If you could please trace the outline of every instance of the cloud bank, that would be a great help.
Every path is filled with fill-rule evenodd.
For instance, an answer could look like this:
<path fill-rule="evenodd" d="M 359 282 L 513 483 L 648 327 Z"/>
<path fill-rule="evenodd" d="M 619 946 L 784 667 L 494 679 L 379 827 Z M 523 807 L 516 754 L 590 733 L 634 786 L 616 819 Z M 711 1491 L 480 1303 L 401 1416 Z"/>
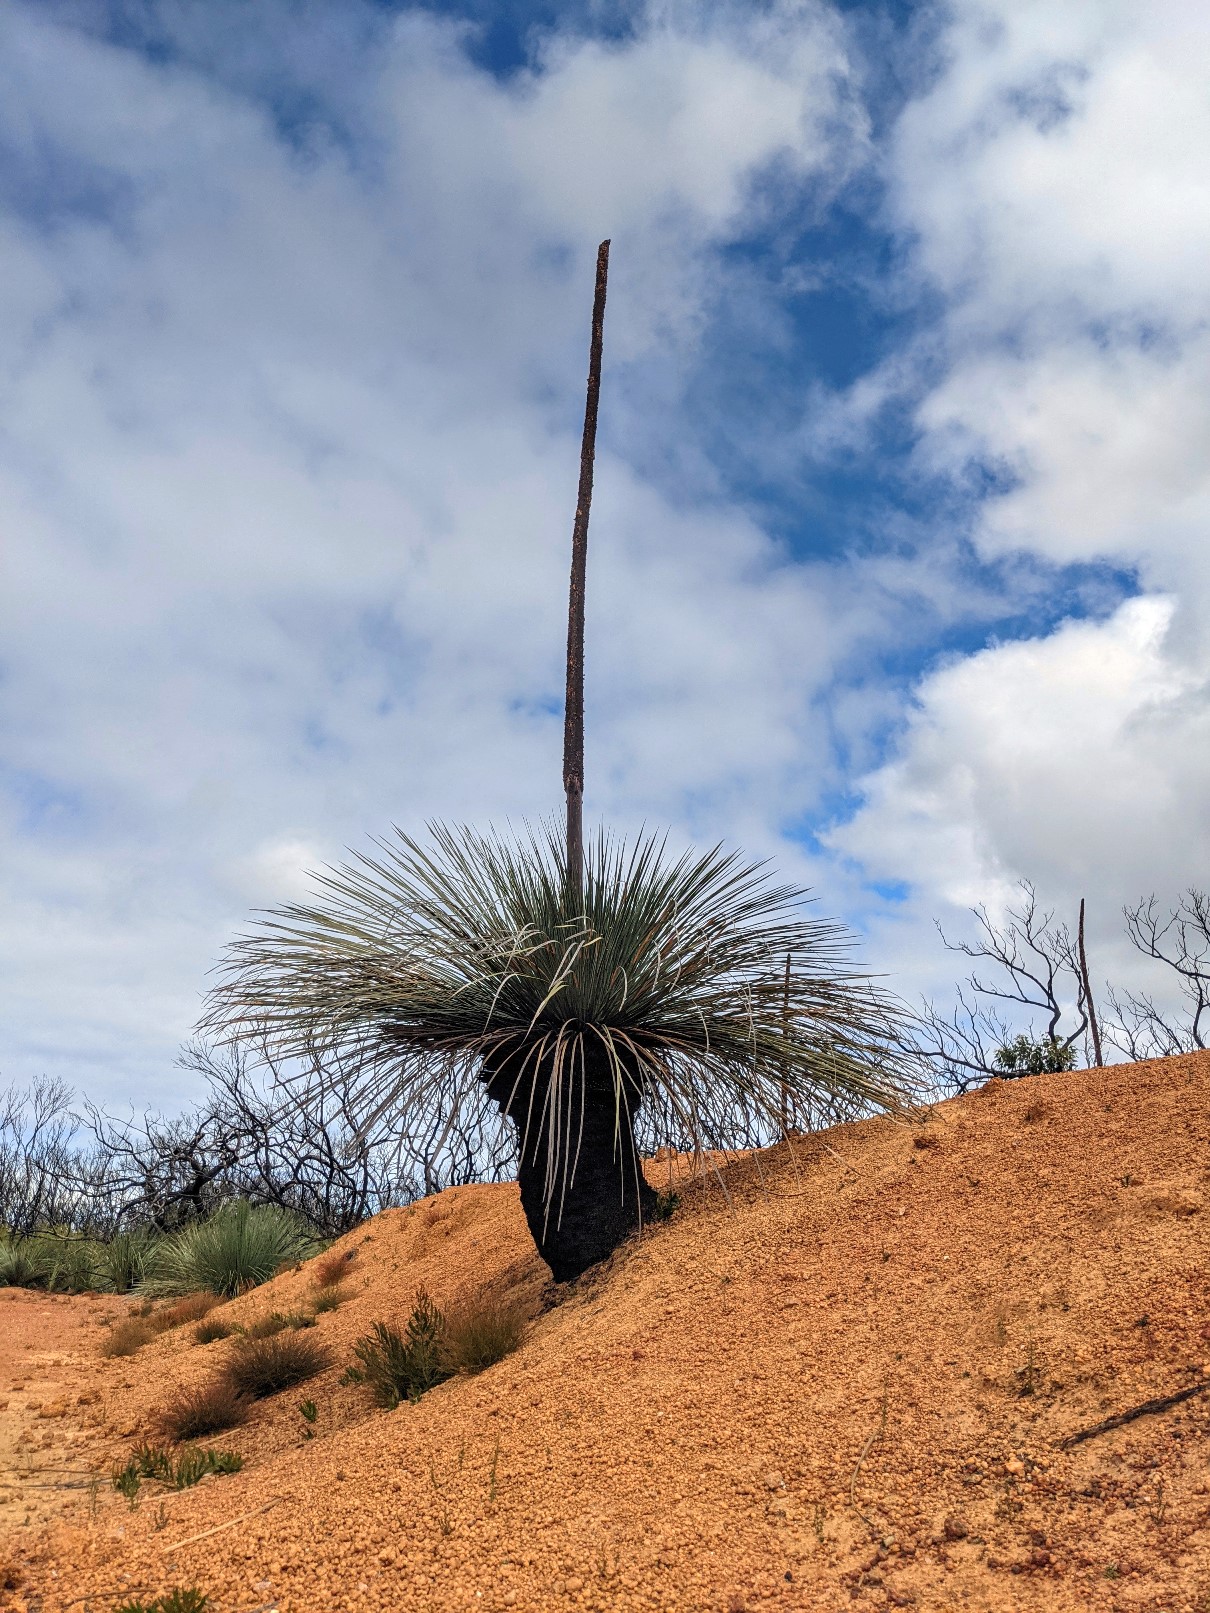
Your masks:
<path fill-rule="evenodd" d="M 872 932 L 872 955 L 907 992 L 949 976 L 928 922 L 1030 876 L 1057 902 L 1090 896 L 1096 941 L 1110 960 L 1121 901 L 1196 880 L 1205 866 L 1206 506 L 1205 108 L 1191 67 L 1206 27 L 1189 6 L 957 6 L 925 32 L 886 27 L 906 87 L 893 105 L 852 15 L 788 0 L 764 7 L 638 8 L 612 33 L 584 18 L 526 36 L 527 66 L 493 71 L 465 18 L 436 10 L 264 5 L 242 28 L 219 28 L 208 6 L 10 5 L 0 22 L 0 508 L 7 578 L 0 610 L 0 962 L 6 980 L 0 1070 L 18 1082 L 47 1070 L 110 1100 L 174 1102 L 173 1052 L 196 1018 L 208 968 L 250 910 L 298 893 L 304 870 L 389 827 L 440 817 L 514 823 L 558 807 L 563 618 L 593 255 L 602 233 L 616 240 L 589 592 L 589 814 L 766 851 Z M 827 315 L 820 286 L 881 320 L 867 361 L 850 314 L 847 379 L 822 383 L 811 345 Z"/>

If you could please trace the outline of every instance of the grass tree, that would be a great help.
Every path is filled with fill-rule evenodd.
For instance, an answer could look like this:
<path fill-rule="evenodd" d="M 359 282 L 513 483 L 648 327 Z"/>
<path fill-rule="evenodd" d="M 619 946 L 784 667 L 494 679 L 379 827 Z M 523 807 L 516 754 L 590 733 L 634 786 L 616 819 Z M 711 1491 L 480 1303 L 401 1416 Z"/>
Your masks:
<path fill-rule="evenodd" d="M 584 605 L 588 530 L 609 242 L 600 248 L 571 582 L 564 765 L 567 819 L 518 839 L 435 825 L 426 844 L 401 833 L 317 877 L 315 900 L 279 908 L 231 948 L 209 1007 L 209 1029 L 257 1042 L 275 1056 L 358 1071 L 363 1114 L 392 1115 L 400 1128 L 428 1126 L 437 1104 L 451 1127 L 506 1122 L 515 1130 L 521 1202 L 537 1245 L 558 1280 L 570 1280 L 604 1258 L 653 1212 L 655 1195 L 643 1174 L 637 1128 L 690 1147 L 718 1147 L 739 1136 L 776 1135 L 792 1117 L 834 1118 L 903 1101 L 906 1085 L 897 1056 L 895 1007 L 851 962 L 844 928 L 808 915 L 801 890 L 776 884 L 764 867 L 720 850 L 671 856 L 658 835 L 626 842 L 601 830 L 585 846 L 582 828 Z"/>

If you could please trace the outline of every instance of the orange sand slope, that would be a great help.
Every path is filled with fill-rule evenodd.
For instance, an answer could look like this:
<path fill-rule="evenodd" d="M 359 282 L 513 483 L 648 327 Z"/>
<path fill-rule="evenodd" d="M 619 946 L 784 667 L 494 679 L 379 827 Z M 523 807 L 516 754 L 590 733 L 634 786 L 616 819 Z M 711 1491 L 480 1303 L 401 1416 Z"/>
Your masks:
<path fill-rule="evenodd" d="M 869 1120 L 760 1154 L 684 1190 L 678 1212 L 543 1311 L 517 1353 L 479 1377 L 456 1379 L 392 1413 L 374 1410 L 363 1389 L 338 1383 L 355 1339 L 377 1318 L 401 1322 L 422 1282 L 440 1303 L 479 1285 L 544 1289 L 513 1186 L 461 1188 L 380 1218 L 347 1239 L 353 1300 L 318 1321 L 337 1363 L 313 1383 L 260 1404 L 250 1424 L 213 1442 L 245 1453 L 246 1469 L 179 1493 L 148 1489 L 135 1511 L 110 1490 L 38 1491 L 0 1549 L 0 1606 L 101 1611 L 184 1584 L 205 1589 L 215 1610 L 671 1609 L 1005 1608 L 1210 1610 L 1210 1393 L 1063 1452 L 1063 1437 L 1145 1400 L 1210 1379 L 1210 1310 L 1206 1297 L 1210 1054 L 1004 1083 L 936 1108 L 921 1126 Z M 203 1377 L 229 1344 L 194 1345 L 189 1327 L 160 1338 L 128 1360 L 87 1359 L 85 1320 L 98 1346 L 115 1302 L 53 1300 L 0 1293 L 0 1389 L 17 1413 L 51 1379 L 62 1414 L 27 1429 L 26 1469 L 107 1470 L 177 1385 Z M 305 1266 L 225 1308 L 237 1320 L 299 1304 L 312 1282 Z M 297 1403 L 306 1396 L 319 1405 L 316 1437 L 307 1441 Z"/>

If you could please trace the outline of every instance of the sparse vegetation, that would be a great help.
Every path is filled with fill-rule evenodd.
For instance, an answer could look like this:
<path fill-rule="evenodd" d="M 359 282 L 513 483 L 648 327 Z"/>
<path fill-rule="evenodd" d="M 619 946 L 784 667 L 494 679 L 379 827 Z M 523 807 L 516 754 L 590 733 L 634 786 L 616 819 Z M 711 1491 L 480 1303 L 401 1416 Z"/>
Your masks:
<path fill-rule="evenodd" d="M 298 1330 L 316 1325 L 314 1315 L 296 1311 L 287 1313 L 274 1311 L 256 1318 L 243 1330 L 246 1337 L 253 1340 L 270 1338 L 287 1330 Z"/>
<path fill-rule="evenodd" d="M 131 1317 L 116 1324 L 103 1339 L 99 1353 L 106 1358 L 128 1357 L 134 1354 L 157 1335 L 146 1319 Z"/>
<path fill-rule="evenodd" d="M 519 1345 L 526 1319 L 522 1306 L 513 1299 L 480 1297 L 463 1301 L 447 1314 L 438 1309 L 425 1290 L 420 1289 L 403 1335 L 386 1323 L 378 1322 L 353 1346 L 359 1365 L 347 1370 L 345 1381 L 365 1383 L 379 1405 L 391 1410 L 405 1400 L 415 1400 L 437 1384 L 459 1372 L 477 1373 L 502 1359 Z"/>
<path fill-rule="evenodd" d="M 336 1286 L 350 1273 L 350 1267 L 355 1257 L 356 1251 L 351 1249 L 343 1251 L 330 1251 L 316 1260 L 313 1266 L 313 1279 L 317 1289 L 324 1289 Z"/>
<path fill-rule="evenodd" d="M 166 1437 L 175 1442 L 182 1442 L 221 1432 L 240 1425 L 246 1421 L 250 1410 L 250 1398 L 239 1389 L 226 1373 L 221 1373 L 199 1385 L 179 1391 L 175 1399 L 155 1416 L 155 1426 Z"/>
<path fill-rule="evenodd" d="M 314 1377 L 330 1364 L 330 1351 L 317 1339 L 290 1330 L 265 1338 L 239 1338 L 224 1369 L 224 1379 L 236 1393 L 254 1399 L 264 1398 Z"/>
<path fill-rule="evenodd" d="M 209 1597 L 198 1589 L 179 1587 L 149 1602 L 138 1599 L 127 1601 L 114 1609 L 114 1613 L 203 1613 L 211 1606 Z"/>
<path fill-rule="evenodd" d="M 192 1487 L 208 1476 L 230 1474 L 241 1471 L 244 1459 L 237 1453 L 190 1446 L 180 1451 L 174 1460 L 172 1453 L 164 1448 L 144 1443 L 136 1446 L 125 1464 L 114 1468 L 111 1480 L 114 1489 L 126 1497 L 132 1506 L 136 1503 L 143 1481 L 152 1481 L 177 1490 Z"/>
<path fill-rule="evenodd" d="M 231 1336 L 237 1330 L 233 1324 L 220 1317 L 209 1316 L 199 1323 L 194 1332 L 195 1343 L 205 1345 Z"/>
<path fill-rule="evenodd" d="M 478 1373 L 497 1363 L 515 1350 L 521 1341 L 527 1319 L 525 1311 L 518 1301 L 508 1298 L 475 1298 L 452 1308 L 447 1315 L 440 1348 L 443 1361 L 454 1372 Z"/>
<path fill-rule="evenodd" d="M 151 1259 L 141 1291 L 158 1296 L 185 1295 L 202 1289 L 223 1297 L 232 1297 L 271 1279 L 281 1267 L 308 1255 L 315 1237 L 296 1217 L 274 1206 L 254 1206 L 240 1202 L 222 1208 L 206 1221 L 186 1227 L 159 1243 Z"/>
<path fill-rule="evenodd" d="M 317 1315 L 334 1311 L 349 1298 L 348 1288 L 342 1284 L 337 1283 L 321 1287 L 315 1290 L 311 1302 L 313 1311 Z"/>

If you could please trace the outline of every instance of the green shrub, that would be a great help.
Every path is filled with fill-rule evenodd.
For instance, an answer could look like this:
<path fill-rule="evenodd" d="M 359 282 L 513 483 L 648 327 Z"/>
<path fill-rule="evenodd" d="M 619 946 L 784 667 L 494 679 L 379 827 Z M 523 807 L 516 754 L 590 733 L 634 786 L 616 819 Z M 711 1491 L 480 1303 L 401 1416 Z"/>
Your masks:
<path fill-rule="evenodd" d="M 202 1289 L 224 1297 L 232 1297 L 271 1279 L 281 1267 L 307 1256 L 316 1243 L 314 1236 L 299 1219 L 274 1206 L 252 1206 L 242 1201 L 223 1207 L 205 1222 L 191 1225 L 162 1240 L 152 1254 L 140 1291 L 155 1296 L 185 1295 Z"/>
<path fill-rule="evenodd" d="M 108 1291 L 123 1294 L 131 1291 L 143 1280 L 148 1259 L 155 1245 L 154 1235 L 147 1229 L 139 1229 L 129 1232 L 119 1233 L 98 1251 L 96 1263 L 96 1274 L 98 1285 Z"/>
<path fill-rule="evenodd" d="M 5 1286 L 28 1288 L 45 1287 L 47 1274 L 38 1249 L 32 1241 L 27 1239 L 12 1239 L 5 1237 L 0 1242 L 0 1287 Z"/>
<path fill-rule="evenodd" d="M 171 1485 L 177 1489 L 188 1488 L 198 1483 L 202 1478 L 214 1474 L 222 1475 L 235 1473 L 242 1469 L 244 1459 L 237 1453 L 220 1451 L 192 1446 L 182 1451 L 171 1471 Z"/>
<path fill-rule="evenodd" d="M 237 1340 L 224 1369 L 224 1376 L 236 1392 L 254 1399 L 263 1398 L 316 1376 L 330 1364 L 330 1353 L 318 1339 L 288 1330 L 270 1337 L 257 1339 L 244 1337 Z"/>
<path fill-rule="evenodd" d="M 192 1388 L 180 1391 L 175 1400 L 156 1414 L 154 1421 L 159 1431 L 174 1442 L 191 1440 L 239 1426 L 247 1420 L 250 1408 L 249 1398 L 240 1392 L 224 1373 Z"/>
<path fill-rule="evenodd" d="M 445 1358 L 445 1320 L 424 1289 L 420 1289 L 403 1336 L 383 1322 L 373 1324 L 370 1332 L 357 1341 L 353 1351 L 362 1365 L 345 1375 L 352 1381 L 366 1383 L 378 1404 L 391 1410 L 404 1399 L 416 1400 L 428 1390 L 452 1374 Z"/>
<path fill-rule="evenodd" d="M 997 1070 L 1008 1077 L 1064 1072 L 1075 1068 L 1076 1056 L 1074 1046 L 1063 1043 L 1049 1035 L 1036 1041 L 1024 1033 L 998 1049 L 993 1061 Z"/>
<path fill-rule="evenodd" d="M 36 1261 L 40 1263 L 45 1273 L 44 1287 L 58 1293 L 78 1294 L 94 1290 L 96 1286 L 96 1273 L 97 1245 L 91 1240 L 75 1234 L 59 1234 L 47 1232 L 37 1235 L 33 1240 Z"/>
<path fill-rule="evenodd" d="M 318 1315 L 337 1310 L 349 1297 L 348 1289 L 338 1283 L 324 1286 L 316 1289 L 311 1302 L 314 1313 Z"/>

